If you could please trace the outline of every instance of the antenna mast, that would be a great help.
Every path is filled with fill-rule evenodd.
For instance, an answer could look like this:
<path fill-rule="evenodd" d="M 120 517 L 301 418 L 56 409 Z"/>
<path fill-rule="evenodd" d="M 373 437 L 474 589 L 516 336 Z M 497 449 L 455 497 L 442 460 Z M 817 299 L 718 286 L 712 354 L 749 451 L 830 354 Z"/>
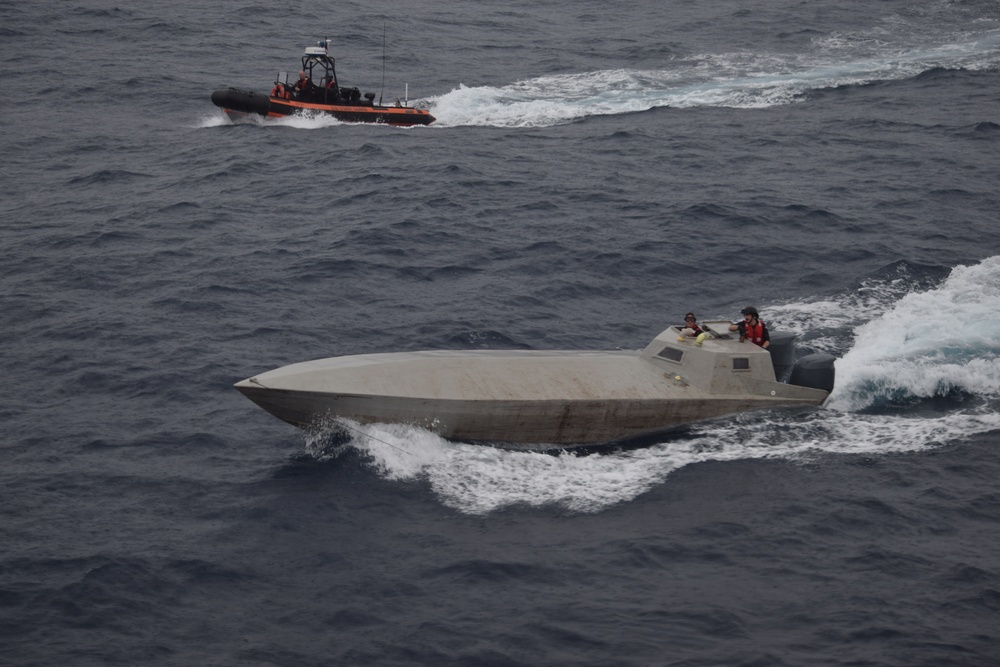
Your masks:
<path fill-rule="evenodd" d="M 382 99 L 384 91 L 385 79 L 385 71 L 386 49 L 386 27 L 385 18 L 383 18 L 383 46 L 382 69 L 382 86 L 380 91 L 379 102 L 379 106 L 382 106 Z"/>

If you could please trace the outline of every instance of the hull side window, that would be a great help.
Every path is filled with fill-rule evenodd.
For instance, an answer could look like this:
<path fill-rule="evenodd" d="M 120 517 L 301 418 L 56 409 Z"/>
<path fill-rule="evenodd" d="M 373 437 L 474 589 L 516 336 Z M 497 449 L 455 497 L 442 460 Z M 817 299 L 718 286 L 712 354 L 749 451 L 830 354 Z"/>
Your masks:
<path fill-rule="evenodd" d="M 665 347 L 659 352 L 657 356 L 671 361 L 680 362 L 683 356 L 683 351 L 670 347 Z"/>

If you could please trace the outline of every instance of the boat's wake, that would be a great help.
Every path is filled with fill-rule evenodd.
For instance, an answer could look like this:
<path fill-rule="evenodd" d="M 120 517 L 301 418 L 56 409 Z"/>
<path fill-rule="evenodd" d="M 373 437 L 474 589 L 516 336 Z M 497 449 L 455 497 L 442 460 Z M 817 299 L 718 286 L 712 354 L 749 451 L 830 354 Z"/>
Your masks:
<path fill-rule="evenodd" d="M 267 118 L 254 114 L 249 114 L 244 118 L 235 121 L 230 119 L 220 111 L 199 120 L 196 127 L 203 128 L 237 125 L 250 125 L 264 127 L 279 127 L 311 130 L 322 129 L 348 124 L 324 113 L 301 113 L 275 118 Z"/>
<path fill-rule="evenodd" d="M 749 413 L 694 426 L 678 437 L 646 447 L 586 455 L 565 452 L 557 455 L 510 451 L 446 441 L 426 431 L 408 426 L 346 424 L 336 447 L 348 446 L 365 453 L 378 475 L 395 480 L 425 480 L 445 504 L 467 514 L 482 514 L 509 506 L 556 507 L 575 512 L 594 512 L 631 500 L 659 484 L 681 467 L 697 462 L 774 458 L 808 461 L 825 454 L 881 455 L 924 450 L 1000 429 L 1000 416 L 994 404 L 1000 397 L 1000 255 L 970 267 L 958 266 L 939 284 L 928 289 L 925 277 L 913 276 L 910 283 L 916 290 L 900 297 L 902 269 L 882 278 L 882 287 L 866 280 L 858 290 L 811 309 L 810 303 L 768 306 L 772 326 L 783 330 L 804 319 L 812 327 L 830 333 L 810 343 L 842 355 L 837 364 L 837 385 L 827 408 Z M 920 410 L 920 400 L 951 395 L 957 390 L 966 398 L 945 410 Z M 329 437 L 312 435 L 306 449 L 316 459 L 332 456 Z M 844 321 L 844 312 L 853 313 L 854 321 Z M 930 313 L 935 325 L 926 324 Z"/>
<path fill-rule="evenodd" d="M 955 392 L 994 399 L 1000 397 L 1000 257 L 992 257 L 975 266 L 959 266 L 936 288 L 907 294 L 880 316 L 857 326 L 852 346 L 837 362 L 836 369 L 840 378 L 827 404 L 833 409 L 855 411 L 900 401 L 946 396 Z"/>
<path fill-rule="evenodd" d="M 665 481 L 672 472 L 694 463 L 768 458 L 808 462 L 827 454 L 887 454 L 918 451 L 1000 428 L 1000 415 L 989 409 L 978 414 L 958 413 L 929 418 L 892 417 L 846 413 L 819 409 L 791 418 L 780 413 L 747 414 L 694 428 L 682 438 L 648 447 L 583 455 L 566 452 L 555 455 L 512 451 L 445 441 L 431 433 L 410 427 L 375 425 L 362 427 L 349 444 L 368 456 L 372 467 L 384 478 L 402 481 L 425 481 L 444 504 L 466 514 L 484 514 L 511 506 L 560 508 L 572 512 L 597 512 L 633 499 Z M 318 447 L 312 454 L 319 458 L 331 455 Z"/>
<path fill-rule="evenodd" d="M 975 38 L 936 46 L 867 54 L 862 57 L 828 45 L 817 45 L 817 56 L 732 53 L 717 55 L 699 55 L 673 61 L 664 69 L 643 71 L 622 69 L 539 77 L 502 86 L 459 87 L 446 94 L 420 102 L 432 109 L 438 127 L 453 126 L 533 127 L 557 125 L 592 116 L 624 114 L 665 107 L 684 108 L 702 107 L 765 108 L 801 101 L 812 91 L 843 86 L 907 79 L 935 68 L 978 70 L 1000 66 L 1000 32 L 992 32 Z"/>

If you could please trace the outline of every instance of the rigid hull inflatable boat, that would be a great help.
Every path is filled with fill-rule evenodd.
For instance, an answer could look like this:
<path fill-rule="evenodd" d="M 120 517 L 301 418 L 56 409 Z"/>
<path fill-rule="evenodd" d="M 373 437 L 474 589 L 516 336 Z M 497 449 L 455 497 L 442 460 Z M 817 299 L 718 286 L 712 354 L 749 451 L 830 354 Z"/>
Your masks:
<path fill-rule="evenodd" d="M 335 59 L 328 54 L 329 40 L 323 40 L 315 47 L 307 47 L 301 61 L 301 70 L 307 76 L 294 81 L 288 73 L 279 73 L 269 95 L 235 88 L 218 89 L 211 94 L 212 102 L 219 107 L 232 119 L 237 120 L 253 114 L 265 117 L 280 117 L 298 113 L 321 113 L 328 114 L 344 122 L 384 123 L 399 126 L 428 125 L 436 120 L 427 110 L 410 107 L 407 101 L 397 100 L 391 105 L 376 104 L 374 93 L 365 93 L 363 98 L 358 88 L 341 87 L 336 74 Z"/>
<path fill-rule="evenodd" d="M 642 351 L 533 351 L 511 350 L 430 351 L 343 356 L 289 365 L 243 380 L 234 386 L 262 409 L 295 426 L 307 427 L 340 417 L 360 423 L 400 423 L 418 426 L 453 440 L 541 449 L 618 443 L 654 435 L 682 425 L 741 412 L 770 408 L 821 405 L 833 389 L 833 356 L 816 354 L 804 357 L 790 369 L 772 361 L 772 352 L 729 335 L 727 321 L 703 324 L 707 334 L 694 338 L 684 337 L 676 326 L 666 329 Z M 790 361 L 794 356 L 794 336 L 772 333 L 773 353 Z M 776 368 L 781 375 L 790 374 L 790 382 L 776 381 Z"/>

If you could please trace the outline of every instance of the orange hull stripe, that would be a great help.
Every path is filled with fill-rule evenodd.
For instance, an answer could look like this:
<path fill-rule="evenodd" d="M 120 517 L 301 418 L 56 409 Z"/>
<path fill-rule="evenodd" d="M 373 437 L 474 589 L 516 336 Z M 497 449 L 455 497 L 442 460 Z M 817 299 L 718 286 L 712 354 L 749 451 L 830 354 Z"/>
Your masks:
<path fill-rule="evenodd" d="M 391 107 L 365 107 L 334 105 L 328 105 L 312 103 L 298 102 L 290 102 L 282 98 L 272 97 L 270 102 L 295 109 L 301 109 L 323 111 L 329 110 L 344 113 L 371 113 L 400 115 L 415 114 L 430 114 L 427 110 L 409 108 Z M 268 115 L 282 115 L 272 113 Z"/>

